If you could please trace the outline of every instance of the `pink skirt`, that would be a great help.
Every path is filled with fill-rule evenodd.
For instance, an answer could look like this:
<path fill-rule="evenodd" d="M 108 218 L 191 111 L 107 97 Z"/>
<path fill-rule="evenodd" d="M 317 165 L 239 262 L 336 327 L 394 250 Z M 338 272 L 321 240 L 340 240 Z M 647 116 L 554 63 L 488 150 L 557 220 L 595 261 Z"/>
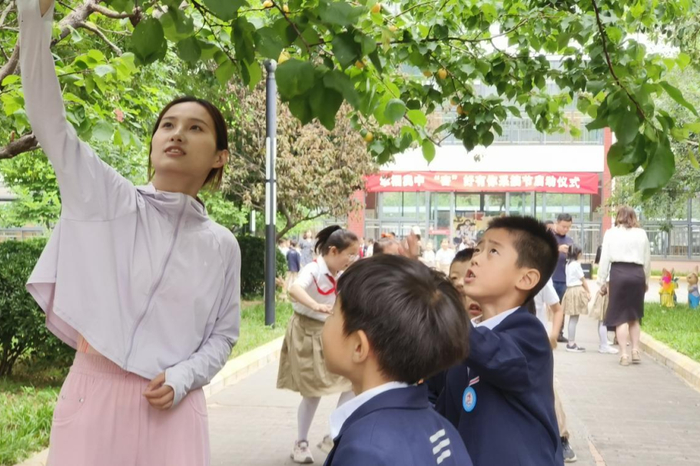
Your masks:
<path fill-rule="evenodd" d="M 201 389 L 193 390 L 176 407 L 163 411 L 153 408 L 143 396 L 148 380 L 123 370 L 103 356 L 78 352 L 69 374 L 61 389 L 54 413 L 47 466 L 159 466 L 205 466 L 210 464 L 210 456 L 207 409 L 204 395 Z"/>

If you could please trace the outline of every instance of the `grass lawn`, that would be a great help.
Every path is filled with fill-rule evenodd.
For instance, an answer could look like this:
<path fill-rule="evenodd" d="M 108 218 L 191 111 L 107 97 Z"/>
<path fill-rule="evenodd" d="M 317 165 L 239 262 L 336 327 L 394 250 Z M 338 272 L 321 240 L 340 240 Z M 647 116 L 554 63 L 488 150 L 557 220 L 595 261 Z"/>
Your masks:
<path fill-rule="evenodd" d="M 0 465 L 11 466 L 23 460 L 48 445 L 53 409 L 59 391 L 62 378 L 48 382 L 40 381 L 29 382 L 24 374 L 7 379 L 0 378 Z"/>
<path fill-rule="evenodd" d="M 265 327 L 265 309 L 264 304 L 260 303 L 254 304 L 250 306 L 243 306 L 241 321 L 240 338 L 233 350 L 231 358 L 237 357 L 244 353 L 263 345 L 279 337 L 284 336 L 288 322 L 293 312 L 291 304 L 278 302 L 276 306 L 276 325 L 273 327 Z"/>
<path fill-rule="evenodd" d="M 54 405 L 66 373 L 53 370 L 40 374 L 32 373 L 18 363 L 15 373 L 11 378 L 0 378 L 0 466 L 12 466 L 48 446 L 49 437 Z M 264 305 L 257 302 L 244 303 L 241 318 L 240 338 L 233 350 L 231 359 L 265 344 L 283 335 L 293 311 L 290 303 L 278 303 L 276 307 L 276 325 L 272 327 L 264 327 Z"/>
<path fill-rule="evenodd" d="M 695 360 L 700 362 L 700 309 L 690 310 L 686 304 L 679 304 L 673 309 L 662 308 L 659 303 L 647 303 L 645 309 L 645 316 L 642 322 L 642 330 L 662 342 L 679 352 Z"/>

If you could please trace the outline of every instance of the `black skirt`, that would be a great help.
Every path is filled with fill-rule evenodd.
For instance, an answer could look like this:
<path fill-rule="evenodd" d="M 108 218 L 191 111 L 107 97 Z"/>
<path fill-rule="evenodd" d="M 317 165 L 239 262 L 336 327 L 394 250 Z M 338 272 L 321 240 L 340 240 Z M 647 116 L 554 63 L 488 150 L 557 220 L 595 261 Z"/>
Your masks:
<path fill-rule="evenodd" d="M 610 327 L 615 327 L 631 321 L 641 320 L 644 315 L 644 299 L 646 291 L 646 276 L 642 265 L 637 264 L 616 262 L 611 265 L 610 275 L 609 290 L 610 295 L 608 308 L 605 319 L 604 324 Z"/>

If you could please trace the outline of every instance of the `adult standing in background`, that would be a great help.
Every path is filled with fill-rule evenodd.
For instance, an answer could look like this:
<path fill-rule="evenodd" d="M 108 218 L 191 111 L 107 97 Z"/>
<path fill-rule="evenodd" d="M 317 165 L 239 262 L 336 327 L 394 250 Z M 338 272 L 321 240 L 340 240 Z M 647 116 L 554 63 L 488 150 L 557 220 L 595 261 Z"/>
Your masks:
<path fill-rule="evenodd" d="M 566 266 L 567 256 L 569 249 L 573 244 L 573 239 L 567 235 L 570 230 L 572 225 L 572 218 L 570 214 L 566 213 L 562 213 L 557 216 L 557 220 L 552 229 L 559 246 L 559 259 L 554 273 L 552 279 L 554 287 L 561 302 L 567 289 L 566 278 Z M 563 343 L 569 343 L 560 331 L 557 341 Z"/>
<path fill-rule="evenodd" d="M 303 238 L 299 243 L 299 247 L 301 255 L 301 264 L 302 268 L 313 261 L 313 251 L 314 247 L 313 236 L 312 232 L 310 231 L 305 232 Z"/>
<path fill-rule="evenodd" d="M 647 290 L 650 273 L 650 244 L 646 233 L 639 225 L 635 211 L 631 207 L 623 206 L 618 209 L 614 228 L 605 233 L 598 275 L 598 281 L 602 294 L 610 293 L 608 308 L 604 322 L 607 327 L 615 327 L 621 354 L 620 365 L 627 366 L 631 363 L 627 347 L 628 335 L 631 339 L 631 362 L 635 364 L 641 363 L 640 350 L 640 338 L 641 332 L 640 321 L 644 315 L 644 297 Z"/>

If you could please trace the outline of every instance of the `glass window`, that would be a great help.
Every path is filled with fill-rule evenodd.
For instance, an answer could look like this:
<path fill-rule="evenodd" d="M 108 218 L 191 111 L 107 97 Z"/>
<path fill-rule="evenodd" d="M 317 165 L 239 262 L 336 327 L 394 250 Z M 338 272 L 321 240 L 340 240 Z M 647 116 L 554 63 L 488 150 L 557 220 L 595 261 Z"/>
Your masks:
<path fill-rule="evenodd" d="M 417 192 L 404 192 L 403 195 L 403 217 L 412 218 L 416 218 L 417 208 Z"/>
<path fill-rule="evenodd" d="M 382 201 L 382 216 L 385 218 L 397 218 L 401 216 L 402 198 L 402 193 L 398 192 L 387 192 L 381 193 Z"/>
<path fill-rule="evenodd" d="M 500 193 L 496 194 L 484 194 L 484 212 L 487 217 L 499 216 L 500 214 L 505 212 L 505 193 Z"/>
<path fill-rule="evenodd" d="M 532 207 L 533 197 L 534 193 L 509 193 L 509 215 L 526 215 L 530 216 L 533 215 L 532 211 Z"/>
<path fill-rule="evenodd" d="M 459 193 L 456 196 L 456 202 L 455 210 L 457 217 L 475 213 L 480 210 L 481 204 L 480 194 L 471 194 Z"/>

